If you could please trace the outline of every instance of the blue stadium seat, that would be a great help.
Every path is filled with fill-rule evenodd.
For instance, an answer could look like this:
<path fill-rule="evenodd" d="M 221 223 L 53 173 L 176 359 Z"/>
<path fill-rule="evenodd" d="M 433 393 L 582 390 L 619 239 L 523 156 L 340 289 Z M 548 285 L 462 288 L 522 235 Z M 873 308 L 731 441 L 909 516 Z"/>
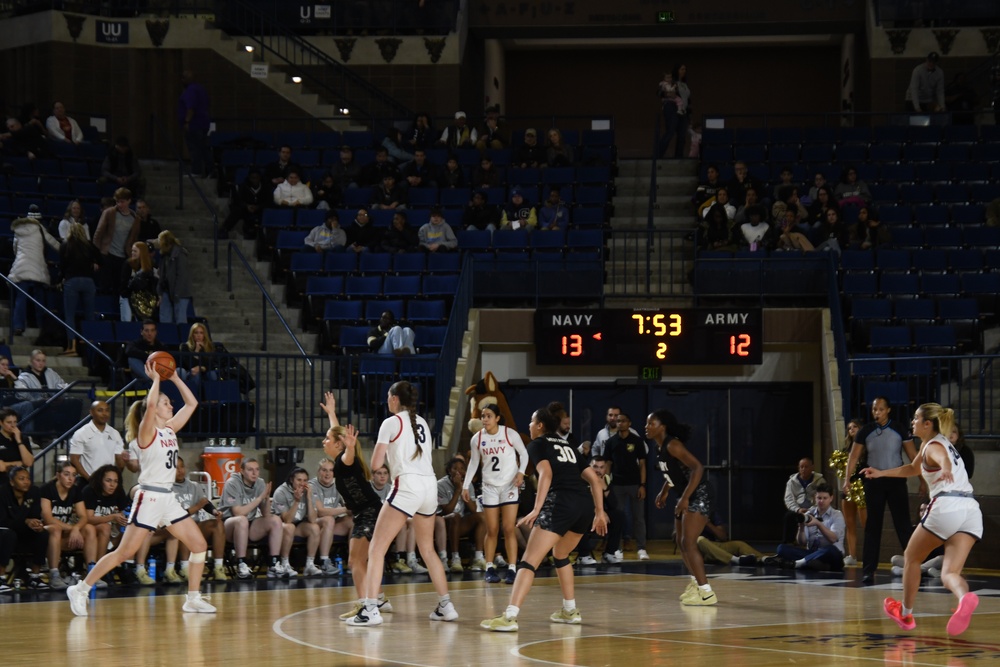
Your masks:
<path fill-rule="evenodd" d="M 898 144 L 889 143 L 887 144 L 873 144 L 869 146 L 869 159 L 874 162 L 894 162 L 900 159 L 900 149 Z"/>
<path fill-rule="evenodd" d="M 970 149 L 969 145 L 961 144 L 942 144 L 938 150 L 938 159 L 943 162 L 956 163 L 967 162 L 970 157 Z"/>
<path fill-rule="evenodd" d="M 734 140 L 734 130 L 730 128 L 706 128 L 703 132 L 703 146 L 707 145 L 724 144 L 732 144 Z"/>
<path fill-rule="evenodd" d="M 964 240 L 967 245 L 971 247 L 993 247 L 1000 246 L 1000 228 L 996 227 L 982 226 L 977 227 L 968 227 L 964 228 L 963 233 Z"/>
<path fill-rule="evenodd" d="M 947 206 L 939 205 L 917 205 L 914 210 L 914 220 L 916 224 L 920 226 L 933 225 L 947 225 L 950 219 L 950 211 Z"/>
<path fill-rule="evenodd" d="M 299 252 L 291 255 L 289 270 L 294 275 L 298 275 L 317 274 L 323 272 L 323 263 L 324 257 L 321 253 Z"/>
<path fill-rule="evenodd" d="M 576 170 L 576 182 L 582 184 L 599 184 L 606 185 L 613 182 L 609 167 L 605 166 L 590 166 L 586 167 L 578 167 Z"/>
<path fill-rule="evenodd" d="M 277 250 L 300 250 L 303 248 L 305 239 L 308 234 L 306 231 L 294 230 L 281 230 L 278 234 L 275 246 Z"/>
<path fill-rule="evenodd" d="M 897 249 L 879 248 L 876 264 L 882 272 L 909 272 L 913 267 L 910 251 L 905 249 Z"/>
<path fill-rule="evenodd" d="M 784 164 L 794 163 L 799 161 L 799 145 L 797 144 L 772 144 L 769 149 L 768 159 L 773 163 Z"/>
<path fill-rule="evenodd" d="M 875 254 L 869 250 L 844 250 L 841 255 L 841 268 L 845 270 L 869 271 L 875 269 L 875 261 L 874 263 Z"/>
<path fill-rule="evenodd" d="M 917 296 L 919 292 L 919 278 L 916 274 L 894 273 L 883 273 L 880 277 L 879 286 L 880 292 L 883 296 L 901 298 L 913 298 Z"/>
<path fill-rule="evenodd" d="M 842 292 L 848 296 L 875 296 L 878 292 L 878 277 L 875 273 L 864 272 L 862 273 L 847 273 L 843 276 L 842 287 Z"/>
<path fill-rule="evenodd" d="M 471 191 L 464 188 L 445 188 L 439 192 L 439 202 L 442 207 L 457 208 L 464 208 L 469 202 L 471 198 Z"/>
<path fill-rule="evenodd" d="M 926 274 L 921 276 L 920 283 L 920 290 L 921 294 L 938 297 L 953 296 L 957 297 L 962 292 L 959 275 L 955 274 Z"/>
<path fill-rule="evenodd" d="M 859 166 L 867 160 L 868 154 L 867 145 L 859 143 L 840 144 L 836 149 L 836 159 L 840 162 L 857 164 Z M 859 177 L 865 180 L 869 180 L 864 177 L 859 172 Z"/>
<path fill-rule="evenodd" d="M 296 216 L 295 225 L 300 228 L 311 229 L 324 224 L 329 211 L 317 209 L 298 209 Z"/>
<path fill-rule="evenodd" d="M 833 144 L 804 144 L 801 149 L 801 161 L 808 163 L 825 163 L 833 161 Z"/>
<path fill-rule="evenodd" d="M 885 359 L 883 354 L 861 353 L 856 353 L 851 357 L 850 362 L 851 375 L 860 377 L 877 376 L 883 376 L 887 377 L 891 375 L 891 362 L 887 359 Z"/>
<path fill-rule="evenodd" d="M 883 320 L 888 323 L 893 317 L 892 307 L 893 302 L 883 299 L 858 298 L 851 301 L 851 318 L 862 320 Z"/>
<path fill-rule="evenodd" d="M 956 204 L 951 207 L 952 220 L 957 225 L 963 226 L 966 225 L 978 225 L 985 221 L 985 207 L 980 204 Z"/>
<path fill-rule="evenodd" d="M 609 147 L 614 146 L 615 140 L 614 130 L 584 130 L 581 135 L 581 144 L 585 147 Z"/>
<path fill-rule="evenodd" d="M 873 351 L 879 350 L 890 351 L 907 351 L 912 345 L 911 329 L 907 326 L 885 326 L 883 327 L 872 327 L 870 334 L 870 349 Z"/>
<path fill-rule="evenodd" d="M 828 128 L 807 128 L 805 133 L 807 140 L 812 135 L 822 133 L 832 133 L 841 143 L 862 143 L 866 144 L 872 142 L 872 131 L 870 127 L 859 126 L 855 127 Z"/>
<path fill-rule="evenodd" d="M 385 276 L 382 292 L 385 297 L 414 297 L 420 295 L 421 289 L 421 275 L 406 275 L 404 276 Z"/>
<path fill-rule="evenodd" d="M 1000 184 L 983 183 L 972 186 L 972 200 L 987 204 L 1000 197 Z"/>
<path fill-rule="evenodd" d="M 604 206 L 577 206 L 572 213 L 574 227 L 602 227 L 607 219 L 606 211 Z"/>
<path fill-rule="evenodd" d="M 948 259 L 949 269 L 954 272 L 977 271 L 983 269 L 983 252 L 978 249 L 954 249 L 948 252 Z"/>
<path fill-rule="evenodd" d="M 350 209 L 355 209 L 351 216 L 352 221 L 357 209 L 363 208 L 367 208 L 372 196 L 372 188 L 368 187 L 360 187 L 356 188 L 348 188 L 344 190 L 344 207 Z"/>
<path fill-rule="evenodd" d="M 432 325 L 430 326 L 418 326 L 414 327 L 414 334 L 415 344 L 421 352 L 433 351 L 440 350 L 444 344 L 447 327 L 443 325 Z"/>
<path fill-rule="evenodd" d="M 120 342 L 126 342 L 138 339 L 141 331 L 142 323 L 135 321 L 128 322 L 114 322 L 115 339 Z"/>
<path fill-rule="evenodd" d="M 869 189 L 871 193 L 873 202 L 880 205 L 887 204 L 894 204 L 899 200 L 898 187 L 894 184 L 888 182 L 883 184 L 869 184 Z M 883 215 L 883 222 L 885 220 Z"/>
<path fill-rule="evenodd" d="M 345 280 L 345 296 L 356 299 L 376 297 L 382 295 L 382 276 L 358 276 L 348 275 Z"/>
<path fill-rule="evenodd" d="M 427 256 L 427 267 L 426 269 L 428 273 L 437 274 L 458 273 L 461 269 L 462 256 L 457 253 L 432 253 Z"/>
<path fill-rule="evenodd" d="M 439 195 L 437 187 L 422 187 L 420 188 L 410 188 L 408 191 L 408 207 L 432 207 L 437 205 Z"/>
<path fill-rule="evenodd" d="M 294 226 L 294 217 L 295 211 L 290 209 L 285 209 L 267 208 L 263 211 L 261 223 L 263 227 L 278 228 L 290 228 Z"/>
<path fill-rule="evenodd" d="M 446 307 L 446 300 L 442 299 L 426 300 L 415 300 L 407 301 L 406 308 L 406 319 L 411 322 L 438 322 L 443 321 L 447 318 Z"/>
<path fill-rule="evenodd" d="M 958 163 L 954 165 L 953 172 L 954 178 L 961 183 L 970 184 L 976 184 L 987 183 L 991 178 L 989 165 L 984 163 L 970 163 Z"/>
<path fill-rule="evenodd" d="M 903 126 L 889 125 L 880 125 L 873 128 L 873 135 L 872 140 L 878 143 L 885 142 L 897 144 L 901 144 L 907 140 L 907 128 Z"/>
<path fill-rule="evenodd" d="M 368 321 L 378 321 L 382 313 L 386 311 L 392 312 L 396 320 L 402 320 L 404 313 L 404 299 L 368 299 L 364 305 L 364 319 Z"/>
<path fill-rule="evenodd" d="M 395 273 L 400 274 L 423 273 L 426 267 L 426 259 L 427 255 L 423 253 L 401 253 L 393 255 L 393 264 L 392 269 Z"/>
<path fill-rule="evenodd" d="M 347 274 L 355 272 L 358 266 L 358 254 L 353 252 L 333 252 L 325 254 L 324 265 L 324 271 L 329 273 L 342 274 Z"/>
<path fill-rule="evenodd" d="M 560 186 L 573 183 L 575 173 L 573 167 L 552 167 L 542 170 L 542 175 L 541 182 L 546 185 L 556 185 Z"/>
<path fill-rule="evenodd" d="M 931 248 L 943 249 L 960 248 L 963 246 L 963 237 L 961 229 L 954 227 L 929 227 L 923 231 L 924 233 L 924 244 Z"/>
<path fill-rule="evenodd" d="M 917 228 L 907 227 L 897 227 L 892 229 L 892 245 L 897 248 L 913 248 L 923 246 L 923 230 Z M 929 230 L 932 231 L 940 231 L 938 230 Z"/>
<path fill-rule="evenodd" d="M 870 381 L 865 383 L 864 392 L 864 404 L 866 407 L 870 406 L 875 398 L 880 396 L 888 399 L 891 405 L 904 406 L 909 403 L 909 393 L 907 381 Z"/>
<path fill-rule="evenodd" d="M 529 239 L 527 230 L 521 229 L 516 230 L 505 230 L 496 232 L 493 237 L 493 247 L 495 250 L 508 252 L 527 252 L 529 249 Z M 537 231 L 533 234 L 543 234 L 560 233 L 562 232 L 541 231 Z"/>
<path fill-rule="evenodd" d="M 372 147 L 375 143 L 373 132 L 367 131 L 346 131 L 342 133 L 342 143 L 355 149 L 364 149 Z"/>
<path fill-rule="evenodd" d="M 943 133 L 943 141 L 949 144 L 970 143 L 975 143 L 979 137 L 979 128 L 974 125 L 945 125 Z"/>
<path fill-rule="evenodd" d="M 942 273 L 948 271 L 948 256 L 947 251 L 935 248 L 924 250 L 916 250 L 911 253 L 911 260 L 913 267 L 923 273 Z"/>
<path fill-rule="evenodd" d="M 386 253 L 373 253 L 369 252 L 360 254 L 359 259 L 358 270 L 365 275 L 372 275 L 376 274 L 383 275 L 391 271 L 393 255 Z"/>
<path fill-rule="evenodd" d="M 912 205 L 913 204 L 930 203 L 934 201 L 933 189 L 928 185 L 902 185 L 899 190 L 900 198 L 903 203 Z"/>
<path fill-rule="evenodd" d="M 459 276 L 455 275 L 424 275 L 422 283 L 422 293 L 426 296 L 454 296 L 458 289 Z"/>
<path fill-rule="evenodd" d="M 508 174 L 508 182 L 511 186 L 518 185 L 524 185 L 537 186 L 541 180 L 541 169 L 537 168 L 511 168 Z"/>
<path fill-rule="evenodd" d="M 344 326 L 340 328 L 338 344 L 342 351 L 347 352 L 369 352 L 367 340 L 368 332 L 371 327 L 365 326 Z"/>
<path fill-rule="evenodd" d="M 912 325 L 917 324 L 928 324 L 933 322 L 935 318 L 935 302 L 931 299 L 901 299 L 893 302 L 893 313 L 895 318 L 902 324 Z"/>
<path fill-rule="evenodd" d="M 456 237 L 458 241 L 458 247 L 463 250 L 472 251 L 479 251 L 491 249 L 492 243 L 492 233 L 488 230 L 461 230 L 456 233 Z M 504 234 L 508 232 L 502 231 L 497 234 Z"/>
<path fill-rule="evenodd" d="M 307 278 L 306 289 L 306 294 L 310 296 L 338 296 L 343 293 L 344 283 L 344 276 L 320 277 L 315 276 Z"/>
<path fill-rule="evenodd" d="M 924 163 L 916 166 L 916 176 L 921 182 L 928 183 L 937 183 L 940 190 L 941 184 L 946 184 L 950 182 L 952 178 L 952 165 L 944 162 L 936 162 L 932 163 Z M 941 200 L 940 191 L 937 198 Z"/>
<path fill-rule="evenodd" d="M 936 144 L 941 142 L 943 133 L 941 125 L 912 125 L 905 128 L 906 140 L 914 144 Z"/>
<path fill-rule="evenodd" d="M 338 300 L 330 300 L 325 302 L 323 317 L 324 321 L 331 321 L 341 323 L 359 323 L 366 320 L 363 315 L 363 309 L 364 303 L 360 301 Z"/>
<path fill-rule="evenodd" d="M 938 325 L 936 326 L 918 326 L 913 329 L 913 344 L 919 350 L 944 354 L 953 354 L 957 346 L 957 340 L 954 327 L 950 325 Z"/>
<path fill-rule="evenodd" d="M 904 147 L 903 154 L 903 159 L 912 162 L 931 162 L 935 159 L 936 153 L 936 146 L 929 144 L 910 144 Z"/>
<path fill-rule="evenodd" d="M 935 187 L 935 192 L 937 200 L 942 203 L 964 203 L 968 201 L 969 197 L 969 191 L 965 185 L 955 184 L 940 184 Z"/>

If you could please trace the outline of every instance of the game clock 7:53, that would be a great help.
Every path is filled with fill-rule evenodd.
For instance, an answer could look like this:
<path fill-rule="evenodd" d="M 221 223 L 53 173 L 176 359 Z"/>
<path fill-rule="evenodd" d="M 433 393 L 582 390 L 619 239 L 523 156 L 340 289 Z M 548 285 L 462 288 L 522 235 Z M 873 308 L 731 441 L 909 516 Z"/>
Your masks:
<path fill-rule="evenodd" d="M 544 365 L 753 365 L 762 362 L 762 317 L 760 309 L 718 308 L 680 308 L 676 309 L 609 309 L 591 310 L 553 309 L 536 311 L 534 337 L 537 364 Z"/>

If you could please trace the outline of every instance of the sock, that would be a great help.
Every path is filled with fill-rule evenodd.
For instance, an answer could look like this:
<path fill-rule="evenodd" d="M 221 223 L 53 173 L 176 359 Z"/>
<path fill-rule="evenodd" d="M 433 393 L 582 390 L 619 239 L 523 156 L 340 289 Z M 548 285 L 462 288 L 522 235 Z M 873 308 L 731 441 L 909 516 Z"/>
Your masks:
<path fill-rule="evenodd" d="M 81 580 L 77 585 L 79 590 L 83 593 L 88 594 L 91 589 L 93 587 L 84 580 Z"/>
<path fill-rule="evenodd" d="M 281 560 L 281 564 L 282 566 L 287 568 L 290 566 L 288 557 L 282 557 Z"/>
<path fill-rule="evenodd" d="M 131 566 L 135 564 L 135 560 L 133 559 L 128 559 L 124 561 L 124 564 L 128 566 Z"/>
<path fill-rule="evenodd" d="M 50 582 L 53 578 L 57 578 L 61 576 L 60 575 L 58 568 L 51 568 L 49 572 L 50 580 Z"/>
<path fill-rule="evenodd" d="M 237 564 L 245 564 L 246 560 L 245 557 L 241 557 L 237 558 Z"/>
<path fill-rule="evenodd" d="M 708 593 L 712 591 L 711 585 L 707 583 L 704 585 L 700 585 L 699 588 L 702 592 Z"/>
<path fill-rule="evenodd" d="M 566 611 L 573 611 L 576 607 L 575 599 L 568 600 L 563 598 L 563 609 Z"/>
<path fill-rule="evenodd" d="M 439 596 L 439 606 L 443 606 L 450 602 L 450 594 L 446 594 L 442 596 Z"/>
<path fill-rule="evenodd" d="M 380 602 L 384 602 L 386 598 L 384 592 L 380 592 L 378 595 L 377 600 Z"/>
<path fill-rule="evenodd" d="M 175 563 L 171 562 L 167 562 L 166 565 L 166 571 L 169 572 L 175 569 Z"/>
<path fill-rule="evenodd" d="M 438 552 L 438 554 L 443 563 L 447 561 L 447 552 L 443 550 Z"/>
<path fill-rule="evenodd" d="M 739 563 L 739 557 L 737 556 L 732 556 L 730 559 L 730 564 L 734 565 L 738 565 Z"/>
<path fill-rule="evenodd" d="M 279 560 L 277 556 L 271 556 L 271 567 L 274 567 L 278 565 Z"/>
<path fill-rule="evenodd" d="M 517 619 L 519 612 L 519 607 L 513 605 L 509 605 L 506 610 L 505 613 L 506 618 L 512 620 Z"/>
<path fill-rule="evenodd" d="M 183 560 L 179 562 L 180 567 L 180 571 L 187 572 L 189 568 L 189 561 L 185 560 Z"/>
<path fill-rule="evenodd" d="M 417 557 L 416 552 L 412 551 L 408 552 L 407 553 L 407 561 L 410 562 L 415 562 L 417 561 Z"/>
<path fill-rule="evenodd" d="M 330 563 L 330 559 L 327 555 L 326 557 L 321 557 L 320 561 L 322 565 L 326 566 Z"/>
<path fill-rule="evenodd" d="M 452 552 L 452 559 L 457 559 L 461 560 L 461 558 L 459 552 Z"/>
<path fill-rule="evenodd" d="M 493 561 L 492 560 L 486 563 L 486 570 L 495 569 L 495 566 Z"/>
<path fill-rule="evenodd" d="M 484 555 L 482 551 L 475 551 L 474 555 L 474 559 L 484 559 Z"/>
<path fill-rule="evenodd" d="M 695 583 L 696 585 L 696 577 L 692 576 L 691 577 L 691 581 Z"/>
<path fill-rule="evenodd" d="M 908 616 L 912 614 L 912 608 L 906 608 L 905 606 L 901 606 L 901 615 L 904 617 Z"/>
<path fill-rule="evenodd" d="M 370 611 L 373 610 L 377 611 L 377 599 L 373 599 L 365 598 L 364 605 L 365 609 Z"/>
<path fill-rule="evenodd" d="M 314 558 L 312 557 L 307 557 L 306 560 L 305 565 L 308 569 L 308 567 L 314 565 Z"/>
<path fill-rule="evenodd" d="M 135 566 L 135 571 L 138 573 L 145 573 L 146 569 L 144 565 L 140 564 Z"/>
<path fill-rule="evenodd" d="M 188 591 L 186 595 L 188 600 L 193 600 L 199 598 L 201 595 L 200 591 Z"/>
<path fill-rule="evenodd" d="M 804 558 L 795 561 L 795 567 L 796 569 L 800 569 L 804 567 L 806 563 L 805 559 Z"/>
<path fill-rule="evenodd" d="M 224 559 L 220 558 L 215 558 L 214 561 L 214 566 L 217 570 L 224 567 Z"/>

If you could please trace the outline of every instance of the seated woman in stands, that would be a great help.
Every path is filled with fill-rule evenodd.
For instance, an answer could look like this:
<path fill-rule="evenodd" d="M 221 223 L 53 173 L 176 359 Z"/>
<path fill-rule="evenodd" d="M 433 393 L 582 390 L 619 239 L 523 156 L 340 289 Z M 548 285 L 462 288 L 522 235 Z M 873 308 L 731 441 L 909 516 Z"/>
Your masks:
<path fill-rule="evenodd" d="M 859 179 L 856 168 L 849 166 L 844 169 L 840 180 L 835 189 L 835 194 L 838 201 L 841 206 L 848 205 L 865 206 L 871 203 L 872 199 L 871 193 L 867 185 L 864 181 Z"/>
<path fill-rule="evenodd" d="M 112 464 L 99 467 L 91 476 L 90 481 L 81 494 L 87 517 L 87 530 L 84 534 L 84 554 L 87 563 L 94 563 L 108 551 L 109 542 L 118 545 L 123 529 L 128 523 L 125 513 L 127 506 L 131 504 L 127 495 L 122 487 L 120 470 Z"/>
<path fill-rule="evenodd" d="M 876 210 L 869 206 L 863 206 L 858 212 L 858 219 L 851 229 L 850 243 L 852 247 L 859 247 L 863 250 L 890 245 L 892 241 L 892 236 L 888 227 L 882 224 Z"/>
<path fill-rule="evenodd" d="M 210 381 L 219 380 L 218 370 L 219 361 L 214 355 L 227 352 L 222 344 L 213 342 L 206 326 L 202 323 L 195 323 L 190 327 L 188 340 L 180 345 L 178 359 L 178 371 L 180 376 L 197 397 L 202 381 L 206 379 Z"/>

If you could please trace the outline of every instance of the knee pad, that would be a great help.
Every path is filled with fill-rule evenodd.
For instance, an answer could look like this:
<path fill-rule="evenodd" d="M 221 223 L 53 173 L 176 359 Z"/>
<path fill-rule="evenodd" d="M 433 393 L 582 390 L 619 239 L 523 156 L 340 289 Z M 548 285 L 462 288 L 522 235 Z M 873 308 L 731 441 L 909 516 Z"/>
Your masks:
<path fill-rule="evenodd" d="M 559 569 L 570 565 L 571 563 L 570 558 L 553 558 L 555 568 Z"/>
<path fill-rule="evenodd" d="M 536 572 L 536 568 L 526 561 L 522 560 L 517 563 L 516 569 L 519 570 L 523 569 L 528 570 L 532 572 Z"/>
<path fill-rule="evenodd" d="M 203 551 L 199 552 L 190 554 L 189 561 L 191 563 L 203 563 L 206 561 L 206 557 L 207 551 Z"/>

